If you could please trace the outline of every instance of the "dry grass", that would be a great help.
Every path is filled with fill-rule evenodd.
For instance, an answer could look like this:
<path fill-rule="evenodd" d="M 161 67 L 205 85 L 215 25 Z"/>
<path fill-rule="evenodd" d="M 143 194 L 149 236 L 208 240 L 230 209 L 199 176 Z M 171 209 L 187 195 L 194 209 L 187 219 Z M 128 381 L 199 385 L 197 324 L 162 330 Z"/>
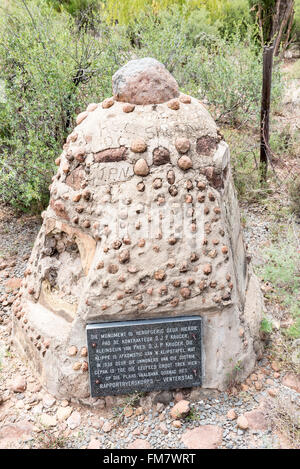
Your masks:
<path fill-rule="evenodd" d="M 273 429 L 280 435 L 286 438 L 291 448 L 298 449 L 300 448 L 300 409 L 298 404 L 294 402 L 293 403 L 291 397 L 281 394 L 279 394 L 276 398 L 272 400 L 267 411 L 268 417 L 272 423 Z"/>
<path fill-rule="evenodd" d="M 63 435 L 52 434 L 48 429 L 44 428 L 42 428 L 41 432 L 38 437 L 36 441 L 38 449 L 65 449 L 68 442 L 68 438 L 67 438 Z"/>

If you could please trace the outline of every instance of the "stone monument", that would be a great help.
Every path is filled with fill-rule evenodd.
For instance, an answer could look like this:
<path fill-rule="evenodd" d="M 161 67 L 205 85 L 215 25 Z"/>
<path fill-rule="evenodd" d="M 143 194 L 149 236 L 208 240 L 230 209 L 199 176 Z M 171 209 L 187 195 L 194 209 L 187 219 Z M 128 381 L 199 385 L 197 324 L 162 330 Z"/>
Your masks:
<path fill-rule="evenodd" d="M 260 349 L 259 330 L 263 305 L 260 288 L 247 257 L 240 225 L 239 210 L 231 173 L 229 150 L 211 116 L 199 100 L 180 92 L 177 83 L 163 65 L 151 58 L 130 61 L 113 76 L 113 96 L 98 104 L 93 102 L 76 118 L 76 127 L 68 137 L 61 156 L 56 160 L 58 170 L 51 183 L 49 208 L 43 213 L 43 223 L 27 266 L 19 296 L 13 307 L 13 337 L 16 347 L 37 372 L 44 387 L 55 396 L 75 399 L 88 397 L 97 380 L 89 382 L 91 376 L 95 377 L 94 362 L 88 360 L 92 347 L 99 348 L 99 343 L 88 342 L 89 328 L 110 326 L 114 332 L 110 337 L 121 337 L 116 328 L 126 326 L 131 336 L 136 325 L 146 332 L 159 320 L 177 327 L 178 336 L 166 335 L 160 343 L 172 350 L 172 340 L 181 336 L 181 346 L 185 346 L 185 318 L 191 321 L 198 318 L 198 336 L 191 334 L 201 348 L 201 356 L 192 369 L 204 388 L 225 389 L 232 373 L 238 364 L 241 380 L 251 373 Z M 154 354 L 144 338 L 144 348 L 151 360 Z M 119 341 L 105 343 L 112 354 L 115 350 L 113 344 L 121 345 Z M 153 333 L 153 341 L 162 332 L 162 328 Z M 136 365 L 129 349 L 133 372 Z M 101 360 L 102 349 L 101 344 L 96 360 Z M 191 385 L 183 380 L 182 387 Z"/>

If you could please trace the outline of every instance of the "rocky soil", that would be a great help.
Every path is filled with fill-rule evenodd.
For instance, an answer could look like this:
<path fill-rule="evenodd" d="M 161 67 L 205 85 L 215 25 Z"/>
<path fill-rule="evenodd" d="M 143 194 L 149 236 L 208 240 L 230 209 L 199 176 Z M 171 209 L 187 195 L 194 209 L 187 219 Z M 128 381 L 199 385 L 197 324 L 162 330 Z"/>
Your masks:
<path fill-rule="evenodd" d="M 283 369 L 280 362 L 272 360 L 267 349 L 264 357 L 258 363 L 255 371 L 243 384 L 235 384 L 234 375 L 227 392 L 208 391 L 201 389 L 178 390 L 124 398 L 91 399 L 88 403 L 58 401 L 42 389 L 29 364 L 20 360 L 11 344 L 10 329 L 11 304 L 18 290 L 33 243 L 40 226 L 40 218 L 25 216 L 17 217 L 5 207 L 1 207 L 0 216 L 0 373 L 0 448 L 108 448 L 159 448 L 163 449 L 178 448 L 295 448 L 295 443 L 284 433 L 289 413 L 299 414 L 300 379 L 293 372 Z M 259 257 L 259 246 L 264 246 L 268 239 L 268 223 L 255 212 L 248 211 L 245 238 L 249 245 L 249 252 Z M 278 426 L 278 410 L 283 402 L 289 406 L 282 422 Z"/>

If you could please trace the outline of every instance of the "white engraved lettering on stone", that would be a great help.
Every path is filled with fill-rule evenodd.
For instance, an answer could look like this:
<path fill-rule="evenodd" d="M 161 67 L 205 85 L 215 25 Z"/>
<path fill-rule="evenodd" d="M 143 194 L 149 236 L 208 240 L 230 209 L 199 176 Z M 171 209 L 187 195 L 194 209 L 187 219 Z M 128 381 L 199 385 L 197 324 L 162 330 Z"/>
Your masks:
<path fill-rule="evenodd" d="M 100 163 L 102 165 L 95 169 L 93 173 L 93 177 L 96 186 L 104 184 L 117 182 L 121 181 L 125 181 L 134 175 L 133 169 L 133 165 L 125 162 L 111 163 L 107 163 Z"/>

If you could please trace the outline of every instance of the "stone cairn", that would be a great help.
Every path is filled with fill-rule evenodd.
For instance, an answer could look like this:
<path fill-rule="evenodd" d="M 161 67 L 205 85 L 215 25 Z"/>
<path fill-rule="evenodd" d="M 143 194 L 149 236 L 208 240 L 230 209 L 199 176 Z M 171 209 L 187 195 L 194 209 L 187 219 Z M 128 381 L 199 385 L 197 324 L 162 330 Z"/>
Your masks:
<path fill-rule="evenodd" d="M 260 289 L 247 258 L 240 226 L 239 211 L 231 174 L 229 150 L 211 116 L 199 100 L 180 92 L 176 81 L 162 64 L 151 58 L 131 61 L 113 75 L 113 96 L 100 103 L 92 103 L 77 116 L 75 129 L 68 137 L 61 155 L 56 161 L 58 170 L 50 187 L 51 198 L 48 209 L 42 214 L 43 222 L 24 275 L 21 291 L 13 308 L 13 338 L 18 349 L 38 373 L 44 387 L 55 396 L 67 398 L 84 398 L 89 396 L 86 327 L 88 323 L 148 318 L 199 315 L 203 316 L 203 387 L 224 389 L 235 367 L 239 363 L 241 380 L 251 372 L 260 351 L 259 330 L 262 308 Z"/>

